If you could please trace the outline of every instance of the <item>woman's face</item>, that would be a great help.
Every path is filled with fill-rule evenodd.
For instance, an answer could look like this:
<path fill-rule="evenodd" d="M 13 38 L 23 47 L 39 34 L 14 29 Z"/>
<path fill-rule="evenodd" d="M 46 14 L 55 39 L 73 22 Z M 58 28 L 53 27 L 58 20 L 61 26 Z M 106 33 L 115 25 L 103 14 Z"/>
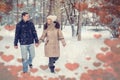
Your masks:
<path fill-rule="evenodd" d="M 47 23 L 50 24 L 52 23 L 52 20 L 51 19 L 47 19 Z"/>

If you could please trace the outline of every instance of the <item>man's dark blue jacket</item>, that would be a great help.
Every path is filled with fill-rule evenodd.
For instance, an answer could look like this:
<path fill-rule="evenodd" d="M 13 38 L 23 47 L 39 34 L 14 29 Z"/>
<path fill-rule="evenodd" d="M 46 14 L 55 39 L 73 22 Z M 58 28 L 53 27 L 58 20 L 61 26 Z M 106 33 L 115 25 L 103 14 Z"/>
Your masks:
<path fill-rule="evenodd" d="M 18 40 L 20 43 L 20 45 L 28 45 L 34 43 L 35 42 L 36 43 L 40 42 L 38 40 L 38 38 L 34 25 L 31 21 L 26 21 L 26 22 L 23 20 L 21 20 L 16 26 L 15 37 L 14 42 L 14 46 L 17 46 L 18 44 Z"/>

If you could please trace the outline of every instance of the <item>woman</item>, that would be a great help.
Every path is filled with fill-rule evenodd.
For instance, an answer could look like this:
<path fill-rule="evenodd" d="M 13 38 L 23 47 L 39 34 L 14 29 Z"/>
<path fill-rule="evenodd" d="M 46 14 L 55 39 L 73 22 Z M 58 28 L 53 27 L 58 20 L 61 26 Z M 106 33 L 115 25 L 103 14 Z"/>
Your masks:
<path fill-rule="evenodd" d="M 48 57 L 49 57 L 49 65 L 48 65 L 51 72 L 54 73 L 54 72 L 55 64 L 54 66 L 55 61 L 59 58 L 60 54 L 60 52 L 59 39 L 62 43 L 64 47 L 66 44 L 66 43 L 63 36 L 62 31 L 60 29 L 60 24 L 57 22 L 56 21 L 57 17 L 53 15 L 51 15 L 47 17 L 47 22 L 44 26 L 44 30 L 41 37 L 40 38 L 40 43 L 45 41 L 45 56 Z"/>

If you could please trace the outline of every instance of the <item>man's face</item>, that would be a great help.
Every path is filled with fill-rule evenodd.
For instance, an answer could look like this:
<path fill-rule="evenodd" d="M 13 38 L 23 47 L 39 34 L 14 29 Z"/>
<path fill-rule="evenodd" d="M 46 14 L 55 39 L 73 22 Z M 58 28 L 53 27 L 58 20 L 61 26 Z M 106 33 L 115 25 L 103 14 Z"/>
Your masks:
<path fill-rule="evenodd" d="M 23 16 L 23 20 L 26 21 L 28 21 L 30 17 L 29 14 L 27 14 Z"/>

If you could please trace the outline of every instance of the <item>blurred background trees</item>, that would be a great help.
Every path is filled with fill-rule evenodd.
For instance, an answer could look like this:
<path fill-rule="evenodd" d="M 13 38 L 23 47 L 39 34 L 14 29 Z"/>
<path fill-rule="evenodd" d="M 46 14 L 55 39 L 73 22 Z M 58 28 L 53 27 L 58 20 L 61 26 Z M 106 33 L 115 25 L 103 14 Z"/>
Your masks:
<path fill-rule="evenodd" d="M 24 10 L 25 11 L 29 12 L 31 16 L 31 20 L 37 25 L 39 25 L 39 27 L 44 24 L 48 15 L 56 15 L 58 16 L 58 20 L 61 25 L 61 29 L 65 29 L 64 28 L 65 25 L 69 25 L 71 28 L 71 32 L 72 32 L 71 36 L 78 36 L 78 40 L 82 39 L 81 38 L 81 28 L 84 26 L 95 26 L 96 28 L 94 31 L 99 31 L 99 29 L 97 29 L 98 26 L 105 27 L 106 25 L 109 29 L 109 30 L 113 36 L 113 37 L 117 37 L 119 36 L 120 16 L 120 0 L 0 0 L 0 24 L 1 26 L 6 25 L 15 25 L 21 18 L 21 14 Z M 77 27 L 77 31 L 75 30 Z"/>

